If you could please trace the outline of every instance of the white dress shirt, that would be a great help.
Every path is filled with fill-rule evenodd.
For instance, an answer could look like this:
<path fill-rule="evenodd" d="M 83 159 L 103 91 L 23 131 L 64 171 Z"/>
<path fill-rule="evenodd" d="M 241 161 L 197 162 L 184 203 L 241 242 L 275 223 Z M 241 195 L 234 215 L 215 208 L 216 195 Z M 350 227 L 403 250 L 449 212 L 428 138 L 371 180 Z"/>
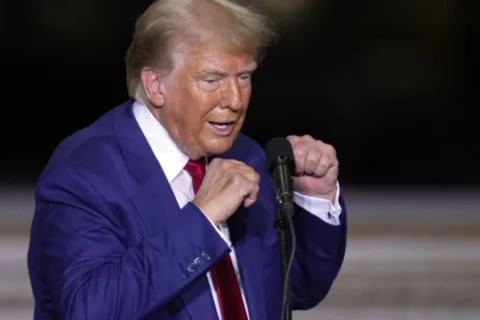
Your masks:
<path fill-rule="evenodd" d="M 184 169 L 189 159 L 175 144 L 165 129 L 157 120 L 144 104 L 135 101 L 133 108 L 133 114 L 141 129 L 156 158 L 160 164 L 172 189 L 178 203 L 181 208 L 194 199 L 194 194 L 191 176 Z M 339 195 L 339 187 L 337 183 L 337 196 L 333 204 L 328 200 L 305 196 L 295 192 L 294 198 L 295 203 L 314 215 L 326 222 L 332 225 L 340 225 L 340 220 L 341 208 L 338 201 Z M 245 296 L 241 282 L 237 262 L 236 256 L 230 241 L 228 228 L 226 224 L 222 224 L 217 229 L 213 223 L 212 224 L 229 246 L 231 250 L 230 254 L 240 287 L 244 303 L 246 304 Z M 207 275 L 219 319 L 221 319 L 221 312 L 216 291 L 213 284 L 210 272 Z M 248 315 L 248 308 L 246 308 Z"/>

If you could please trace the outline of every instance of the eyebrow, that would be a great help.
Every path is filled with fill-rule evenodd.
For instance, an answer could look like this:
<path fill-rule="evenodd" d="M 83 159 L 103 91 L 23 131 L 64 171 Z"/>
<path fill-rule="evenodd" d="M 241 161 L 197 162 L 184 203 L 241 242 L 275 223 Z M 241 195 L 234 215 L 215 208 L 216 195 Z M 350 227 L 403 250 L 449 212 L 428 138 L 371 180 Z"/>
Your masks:
<path fill-rule="evenodd" d="M 256 63 L 252 63 L 248 65 L 245 70 L 238 73 L 238 75 L 251 74 L 257 69 L 257 65 Z"/>
<path fill-rule="evenodd" d="M 251 66 L 249 67 L 245 70 L 238 73 L 237 75 L 240 75 L 251 74 L 255 71 L 257 67 L 255 66 Z"/>
<path fill-rule="evenodd" d="M 217 69 L 207 69 L 200 72 L 198 73 L 202 76 L 209 76 L 224 77 L 228 76 L 228 73 L 221 71 Z M 238 76 L 249 74 L 251 74 L 255 71 L 257 67 L 256 64 L 251 64 L 244 70 L 239 72 L 237 75 Z"/>
<path fill-rule="evenodd" d="M 209 76 L 222 77 L 226 77 L 228 74 L 219 70 L 213 69 L 206 69 L 208 70 L 204 70 L 200 72 L 199 71 L 199 75 L 204 76 Z"/>

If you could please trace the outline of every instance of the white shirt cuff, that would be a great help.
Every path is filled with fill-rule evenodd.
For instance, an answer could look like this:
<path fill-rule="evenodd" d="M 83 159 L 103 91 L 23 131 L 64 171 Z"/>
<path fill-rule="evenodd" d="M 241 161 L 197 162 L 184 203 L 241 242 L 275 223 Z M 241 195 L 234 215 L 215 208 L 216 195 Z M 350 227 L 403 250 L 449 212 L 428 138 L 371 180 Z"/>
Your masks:
<path fill-rule="evenodd" d="M 221 230 L 223 226 L 219 226 L 217 227 L 213 221 L 209 219 L 208 219 L 207 215 L 204 214 L 207 219 L 212 225 L 212 226 L 222 238 L 230 249 L 232 248 L 232 243 L 222 231 L 223 230 Z M 224 229 L 226 227 L 225 225 Z"/>
<path fill-rule="evenodd" d="M 214 222 L 210 220 L 206 214 L 202 211 L 199 209 L 204 215 L 206 219 L 210 222 L 212 226 L 217 232 L 220 236 L 225 242 L 230 249 L 232 248 L 232 244 L 231 242 L 221 229 L 225 229 L 227 225 L 222 223 L 220 226 L 216 226 Z"/>
<path fill-rule="evenodd" d="M 229 248 L 232 249 L 233 247 L 231 241 L 229 240 L 229 236 L 226 235 L 225 232 L 228 232 L 228 227 L 226 223 L 221 223 L 217 228 L 213 223 L 212 221 L 212 223 L 219 234 L 226 243 Z"/>
<path fill-rule="evenodd" d="M 336 196 L 333 203 L 326 199 L 304 195 L 294 191 L 294 202 L 300 207 L 321 219 L 325 222 L 332 225 L 337 226 L 341 224 L 340 217 L 342 209 L 339 203 L 340 189 L 339 183 L 337 181 L 337 189 Z"/>

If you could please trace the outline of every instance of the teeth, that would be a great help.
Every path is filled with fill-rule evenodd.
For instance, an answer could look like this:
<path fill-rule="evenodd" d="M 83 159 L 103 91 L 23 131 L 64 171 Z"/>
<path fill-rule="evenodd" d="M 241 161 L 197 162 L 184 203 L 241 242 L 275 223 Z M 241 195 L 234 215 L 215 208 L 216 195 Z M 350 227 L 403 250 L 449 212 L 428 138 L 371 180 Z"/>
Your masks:
<path fill-rule="evenodd" d="M 228 127 L 230 125 L 226 124 L 212 124 L 212 126 L 213 126 L 220 129 L 224 129 Z"/>
<path fill-rule="evenodd" d="M 218 122 L 209 122 L 210 125 L 216 128 L 223 129 L 227 128 L 227 127 L 232 125 L 234 123 L 230 122 L 222 122 L 224 123 Z"/>

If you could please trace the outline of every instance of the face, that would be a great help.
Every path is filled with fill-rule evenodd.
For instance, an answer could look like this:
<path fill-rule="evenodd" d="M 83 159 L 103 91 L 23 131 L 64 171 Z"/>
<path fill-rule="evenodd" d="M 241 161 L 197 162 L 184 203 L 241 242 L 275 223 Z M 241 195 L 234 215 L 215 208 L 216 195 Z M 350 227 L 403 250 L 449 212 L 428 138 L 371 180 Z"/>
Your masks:
<path fill-rule="evenodd" d="M 244 121 L 251 94 L 251 77 L 256 65 L 250 54 L 226 54 L 218 52 L 199 52 L 176 57 L 173 69 L 167 76 L 160 77 L 152 71 L 142 73 L 142 78 L 147 96 L 153 112 L 168 132 L 179 148 L 193 159 L 197 159 L 204 156 L 220 154 L 230 149 L 238 134 Z"/>

